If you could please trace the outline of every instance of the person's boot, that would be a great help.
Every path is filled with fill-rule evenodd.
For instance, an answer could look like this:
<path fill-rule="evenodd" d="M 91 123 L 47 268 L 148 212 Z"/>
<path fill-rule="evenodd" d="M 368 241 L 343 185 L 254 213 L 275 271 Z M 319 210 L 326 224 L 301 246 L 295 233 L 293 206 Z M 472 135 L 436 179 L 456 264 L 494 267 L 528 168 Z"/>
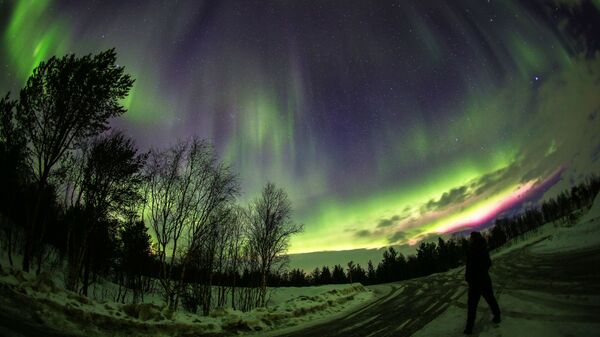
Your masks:
<path fill-rule="evenodd" d="M 492 321 L 494 322 L 492 323 L 498 324 L 502 321 L 501 320 L 500 314 L 498 314 L 494 316 Z"/>
<path fill-rule="evenodd" d="M 472 329 L 470 328 L 464 328 L 466 329 L 462 332 L 466 335 L 471 335 L 472 333 Z"/>

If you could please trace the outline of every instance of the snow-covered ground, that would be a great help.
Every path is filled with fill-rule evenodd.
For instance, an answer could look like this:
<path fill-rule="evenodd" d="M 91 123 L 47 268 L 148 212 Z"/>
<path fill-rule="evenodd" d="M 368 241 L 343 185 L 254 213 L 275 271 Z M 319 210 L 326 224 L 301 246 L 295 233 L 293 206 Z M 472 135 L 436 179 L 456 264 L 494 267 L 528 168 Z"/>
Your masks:
<path fill-rule="evenodd" d="M 571 276 L 567 275 L 558 280 L 549 279 L 544 282 L 528 283 L 527 276 L 516 273 L 512 277 L 493 267 L 491 272 L 497 299 L 503 313 L 502 322 L 498 325 L 491 323 L 491 313 L 483 298 L 479 304 L 474 335 L 485 337 L 512 336 L 541 337 L 566 336 L 600 336 L 600 292 L 598 294 L 597 273 L 587 279 L 584 270 Z M 547 224 L 524 240 L 518 242 L 492 255 L 494 261 L 507 257 L 516 266 L 523 266 L 523 270 L 530 270 L 533 274 L 539 261 L 551 261 L 564 256 L 581 257 L 590 261 L 597 261 L 600 250 L 600 196 L 598 196 L 590 210 L 574 225 L 570 226 Z M 417 337 L 454 336 L 462 335 L 466 318 L 467 297 L 465 285 L 456 292 L 462 295 L 441 314 L 413 335 Z M 553 265 L 540 262 L 538 267 L 542 270 Z M 523 250 L 522 260 L 518 259 L 519 255 L 514 253 Z M 596 271 L 599 265 L 587 265 Z M 568 272 L 569 266 L 563 265 Z M 575 265 L 571 270 L 578 270 Z M 509 264 L 503 261 L 498 264 Z M 571 259 L 564 262 L 575 261 Z"/>
<path fill-rule="evenodd" d="M 538 253 L 558 253 L 564 251 L 569 251 L 587 249 L 591 247 L 600 247 L 600 194 L 590 209 L 575 225 L 567 227 L 562 227 L 553 233 L 548 239 L 533 246 L 532 251 Z"/>
<path fill-rule="evenodd" d="M 270 289 L 268 306 L 264 308 L 257 308 L 248 312 L 243 312 L 227 308 L 216 308 L 209 317 L 193 314 L 181 309 L 174 314 L 162 309 L 160 296 L 156 294 L 148 294 L 145 298 L 145 303 L 137 305 L 115 303 L 112 299 L 117 286 L 109 282 L 98 283 L 90 289 L 90 299 L 64 289 L 64 276 L 58 271 L 62 268 L 55 268 L 54 272 L 44 272 L 37 277 L 33 273 L 26 273 L 8 266 L 5 254 L 3 254 L 0 266 L 0 307 L 3 312 L 0 316 L 0 335 L 14 332 L 2 326 L 9 324 L 17 325 L 20 319 L 24 325 L 30 321 L 37 323 L 30 328 L 42 331 L 46 326 L 54 330 L 89 336 L 120 335 L 126 336 L 169 335 L 187 333 L 195 335 L 209 334 L 214 335 L 224 335 L 255 332 L 265 333 L 270 330 L 297 326 L 352 310 L 374 298 L 374 293 L 359 284 L 347 285 L 331 285 L 312 287 L 287 287 Z"/>

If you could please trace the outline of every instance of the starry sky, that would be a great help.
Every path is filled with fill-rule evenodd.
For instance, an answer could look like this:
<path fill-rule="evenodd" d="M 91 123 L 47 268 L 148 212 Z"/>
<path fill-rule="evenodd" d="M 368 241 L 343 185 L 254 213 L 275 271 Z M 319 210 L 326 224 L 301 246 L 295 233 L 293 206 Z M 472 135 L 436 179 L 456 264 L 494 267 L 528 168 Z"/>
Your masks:
<path fill-rule="evenodd" d="M 290 253 L 372 248 L 411 244 L 432 236 L 488 226 L 495 217 L 523 209 L 600 169 L 600 57 L 597 52 L 600 1 L 495 1 L 491 0 L 415 1 L 145 1 L 0 0 L 0 90 L 17 92 L 35 65 L 53 55 L 84 54 L 116 47 L 119 63 L 137 80 L 125 104 L 129 111 L 111 124 L 133 136 L 141 150 L 170 145 L 178 139 L 195 135 L 212 140 L 220 156 L 238 175 L 243 192 L 240 202 L 252 200 L 268 180 L 286 188 L 294 204 L 296 220 L 305 224 L 305 232 L 292 239 Z"/>

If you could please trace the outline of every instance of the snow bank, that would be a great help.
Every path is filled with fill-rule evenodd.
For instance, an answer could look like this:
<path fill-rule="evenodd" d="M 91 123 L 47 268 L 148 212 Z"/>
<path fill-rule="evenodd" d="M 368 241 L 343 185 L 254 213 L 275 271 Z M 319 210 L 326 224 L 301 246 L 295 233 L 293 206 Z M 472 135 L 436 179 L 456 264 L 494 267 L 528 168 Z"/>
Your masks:
<path fill-rule="evenodd" d="M 558 232 L 561 225 L 558 223 L 551 222 L 547 223 L 540 227 L 511 240 L 504 245 L 493 251 L 490 254 L 493 259 L 497 258 L 512 252 L 537 243 L 545 240 L 553 236 Z"/>
<path fill-rule="evenodd" d="M 581 217 L 577 224 L 570 226 L 558 228 L 558 230 L 546 240 L 537 244 L 532 247 L 532 251 L 536 253 L 556 253 L 564 251 L 582 250 L 600 246 L 600 194 L 595 199 L 593 204 L 589 211 Z"/>
<path fill-rule="evenodd" d="M 599 221 L 600 221 L 600 209 L 600 193 L 596 195 L 596 196 L 589 211 L 580 219 L 580 222 Z"/>
<path fill-rule="evenodd" d="M 51 256 L 40 275 L 36 276 L 35 269 L 28 273 L 22 272 L 19 268 L 22 260 L 19 254 L 12 255 L 14 268 L 9 263 L 6 247 L 0 246 L 0 310 L 4 311 L 4 316 L 24 324 L 34 321 L 41 329 L 45 327 L 92 336 L 116 335 L 121 336 L 146 336 L 150 330 L 153 335 L 188 335 L 251 332 L 264 333 L 282 328 L 286 329 L 318 320 L 325 320 L 358 307 L 374 297 L 374 293 L 359 284 L 330 285 L 307 287 L 286 287 L 269 289 L 267 307 L 245 312 L 234 310 L 230 308 L 216 308 L 208 317 L 187 312 L 180 308 L 176 313 L 165 309 L 160 291 L 145 294 L 143 304 L 123 304 L 115 302 L 118 294 L 124 290 L 114 283 L 103 280 L 90 285 L 88 298 L 65 289 L 65 277 L 63 271 L 66 267 L 52 250 L 47 251 Z M 131 302 L 131 290 L 125 297 L 127 302 Z"/>
<path fill-rule="evenodd" d="M 532 251 L 536 253 L 558 253 L 563 251 L 587 249 L 600 246 L 600 219 L 596 219 L 595 222 L 593 219 L 582 223 L 581 222 L 571 227 L 561 228 L 546 240 L 537 244 L 532 247 Z"/>
<path fill-rule="evenodd" d="M 352 285 L 333 285 L 297 288 L 276 288 L 272 301 L 277 304 L 262 308 L 257 308 L 247 313 L 243 313 L 230 309 L 219 309 L 210 315 L 221 319 L 223 330 L 230 331 L 259 331 L 296 326 L 305 322 L 309 322 L 342 312 L 354 307 L 372 298 L 372 293 L 360 284 Z"/>
<path fill-rule="evenodd" d="M 248 312 L 243 312 L 227 308 L 218 308 L 207 317 L 181 311 L 171 312 L 154 303 L 123 304 L 106 301 L 95 301 L 59 287 L 55 281 L 57 277 L 49 273 L 43 273 L 36 277 L 8 267 L 2 267 L 0 271 L 0 293 L 3 299 L 1 306 L 15 306 L 10 303 L 21 303 L 13 312 L 15 316 L 30 317 L 31 312 L 35 312 L 35 319 L 43 325 L 62 331 L 76 331 L 90 336 L 112 334 L 118 330 L 120 335 L 147 335 L 149 330 L 158 335 L 169 335 L 185 333 L 195 334 L 214 333 L 263 332 L 270 330 L 293 326 L 351 309 L 372 298 L 373 293 L 359 284 L 349 285 L 333 285 L 297 288 L 273 288 L 269 305 L 265 308 L 258 308 Z"/>
<path fill-rule="evenodd" d="M 511 240 L 506 244 L 491 253 L 492 258 L 496 258 L 502 256 L 519 249 L 532 245 L 532 251 L 536 253 L 554 253 L 562 251 L 581 249 L 586 249 L 600 245 L 600 193 L 595 199 L 591 207 L 578 221 L 576 225 L 566 225 L 560 221 L 547 223 L 540 227 Z"/>

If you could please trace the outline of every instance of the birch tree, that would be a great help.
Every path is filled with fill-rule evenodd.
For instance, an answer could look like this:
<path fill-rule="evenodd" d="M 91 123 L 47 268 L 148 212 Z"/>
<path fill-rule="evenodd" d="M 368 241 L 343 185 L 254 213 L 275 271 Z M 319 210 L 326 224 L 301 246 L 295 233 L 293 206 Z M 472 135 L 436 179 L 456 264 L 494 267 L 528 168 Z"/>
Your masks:
<path fill-rule="evenodd" d="M 256 254 L 258 261 L 258 270 L 260 274 L 260 288 L 259 305 L 263 306 L 266 304 L 267 282 L 268 277 L 275 267 L 281 265 L 285 258 L 291 236 L 302 231 L 303 225 L 292 222 L 292 210 L 291 203 L 287 195 L 283 189 L 276 187 L 273 183 L 268 183 L 264 188 L 260 197 L 251 204 L 249 211 L 249 227 L 248 231 L 249 243 L 252 251 Z"/>
<path fill-rule="evenodd" d="M 191 259 L 201 248 L 210 235 L 216 212 L 222 206 L 234 200 L 238 190 L 235 178 L 226 166 L 218 162 L 213 149 L 206 141 L 195 138 L 190 141 L 179 143 L 165 151 L 151 151 L 147 174 L 148 182 L 146 192 L 148 202 L 143 212 L 153 230 L 157 244 L 157 253 L 161 264 L 160 281 L 165 294 L 165 300 L 171 310 L 175 310 L 178 305 L 185 278 L 185 269 Z M 180 275 L 174 275 L 174 267 L 178 263 L 183 267 Z"/>

